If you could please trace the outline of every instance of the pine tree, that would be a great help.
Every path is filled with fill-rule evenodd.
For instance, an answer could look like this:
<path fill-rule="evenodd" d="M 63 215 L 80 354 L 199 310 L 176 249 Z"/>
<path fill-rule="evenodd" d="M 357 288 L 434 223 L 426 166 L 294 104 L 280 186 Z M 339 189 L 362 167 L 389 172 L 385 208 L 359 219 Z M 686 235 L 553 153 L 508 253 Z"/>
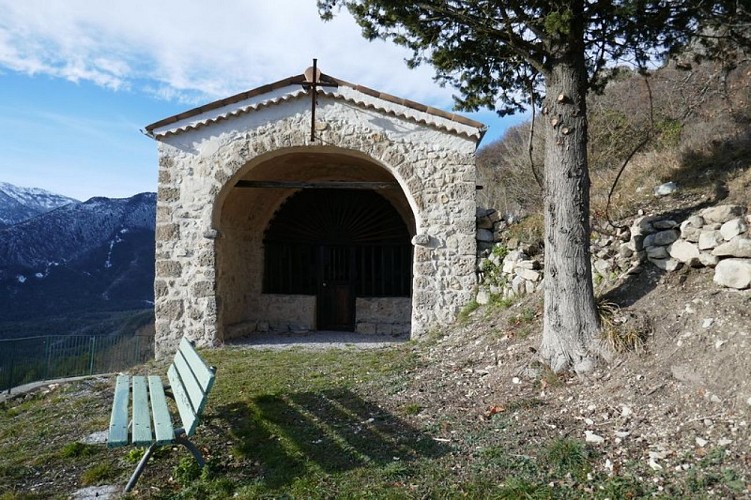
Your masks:
<path fill-rule="evenodd" d="M 590 252 L 589 192 L 590 186 L 587 158 L 587 92 L 601 88 L 620 63 L 643 69 L 669 57 L 693 39 L 702 47 L 694 52 L 695 57 L 716 57 L 749 40 L 749 0 L 706 1 L 656 0 L 522 0 L 430 0 L 410 2 L 399 0 L 318 0 L 322 18 L 330 19 L 337 8 L 346 7 L 362 28 L 363 37 L 387 39 L 412 50 L 411 67 L 425 62 L 435 68 L 437 81 L 454 86 L 461 94 L 455 99 L 458 109 L 472 111 L 485 107 L 504 115 L 525 110 L 531 99 L 541 106 L 545 143 L 544 167 L 545 259 L 544 325 L 540 354 L 555 372 L 571 369 L 585 373 L 610 354 L 599 339 L 600 322 L 593 291 Z"/>

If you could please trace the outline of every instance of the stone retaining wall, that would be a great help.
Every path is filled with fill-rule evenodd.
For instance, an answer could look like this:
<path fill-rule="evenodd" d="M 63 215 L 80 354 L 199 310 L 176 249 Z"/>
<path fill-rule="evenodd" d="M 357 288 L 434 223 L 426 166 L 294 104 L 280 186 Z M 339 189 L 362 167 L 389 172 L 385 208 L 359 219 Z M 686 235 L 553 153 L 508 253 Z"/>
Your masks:
<path fill-rule="evenodd" d="M 722 205 L 707 208 L 681 222 L 652 216 L 638 218 L 632 227 L 632 237 L 629 244 L 638 253 L 643 252 L 647 260 L 661 269 L 673 271 L 685 266 L 715 268 L 714 282 L 722 286 L 738 289 L 745 289 L 751 287 L 751 240 L 749 233 L 751 218 L 746 213 L 745 207 L 738 205 Z"/>
<path fill-rule="evenodd" d="M 513 240 L 504 241 L 504 233 L 512 221 L 502 218 L 498 212 L 492 209 L 477 208 L 477 225 L 478 255 L 477 268 L 479 288 L 476 297 L 477 303 L 486 304 L 494 297 L 509 298 L 525 295 L 543 289 L 543 257 L 537 245 L 520 242 Z"/>
<path fill-rule="evenodd" d="M 591 248 L 595 283 L 614 280 L 623 274 L 639 274 L 648 262 L 667 272 L 678 270 L 683 266 L 715 268 L 714 282 L 719 285 L 737 289 L 751 288 L 751 219 L 745 207 L 738 205 L 722 205 L 704 209 L 681 222 L 660 216 L 638 216 L 629 229 L 616 236 L 606 236 L 595 241 Z M 503 244 L 503 233 L 509 225 L 494 210 L 478 209 L 477 218 L 478 257 L 477 266 L 479 288 L 476 299 L 479 304 L 489 303 L 493 296 L 507 298 L 524 295 L 541 289 L 543 285 L 543 258 L 537 246 L 510 241 Z"/>

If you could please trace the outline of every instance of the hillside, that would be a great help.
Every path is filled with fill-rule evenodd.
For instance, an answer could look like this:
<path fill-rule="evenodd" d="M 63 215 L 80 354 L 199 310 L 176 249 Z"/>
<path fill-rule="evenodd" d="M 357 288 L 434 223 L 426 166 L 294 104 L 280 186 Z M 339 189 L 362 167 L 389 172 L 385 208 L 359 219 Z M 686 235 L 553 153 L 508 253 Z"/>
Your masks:
<path fill-rule="evenodd" d="M 25 221 L 0 230 L 0 289 L 6 299 L 0 303 L 0 322 L 34 320 L 55 315 L 76 316 L 83 312 L 100 311 L 116 311 L 149 308 L 153 300 L 155 193 L 143 193 L 127 199 L 93 198 L 83 203 L 68 204 Z"/>
<path fill-rule="evenodd" d="M 217 383 L 194 441 L 209 458 L 209 469 L 203 475 L 191 467 L 187 452 L 176 446 L 164 450 L 139 480 L 137 495 L 144 498 L 309 497 L 358 497 L 366 490 L 375 498 L 702 498 L 742 498 L 751 494 L 751 445 L 749 368 L 746 360 L 751 356 L 751 293 L 714 289 L 709 273 L 689 269 L 686 273 L 669 275 L 655 268 L 643 273 L 619 289 L 625 312 L 650 318 L 651 331 L 643 350 L 620 356 L 587 378 L 553 375 L 538 363 L 534 352 L 539 343 L 540 297 L 534 294 L 508 307 L 496 303 L 476 309 L 464 322 L 436 333 L 428 340 L 369 351 L 353 346 L 329 350 L 301 346 L 289 350 L 253 349 L 236 345 L 202 352 L 218 369 Z M 67 497 L 83 491 L 104 496 L 120 490 L 135 465 L 127 460 L 138 455 L 127 449 L 108 449 L 96 441 L 99 433 L 106 428 L 114 381 L 108 378 L 53 386 L 0 404 L 0 445 L 11 451 L 0 457 L 0 487 L 21 494 Z M 164 372 L 163 364 L 139 369 L 143 372 Z M 89 410 L 79 418 L 69 418 L 83 406 Z"/>
<path fill-rule="evenodd" d="M 15 186 L 8 183 L 0 182 L 0 229 L 22 222 L 65 205 L 81 203 L 79 201 L 38 188 L 27 188 Z"/>

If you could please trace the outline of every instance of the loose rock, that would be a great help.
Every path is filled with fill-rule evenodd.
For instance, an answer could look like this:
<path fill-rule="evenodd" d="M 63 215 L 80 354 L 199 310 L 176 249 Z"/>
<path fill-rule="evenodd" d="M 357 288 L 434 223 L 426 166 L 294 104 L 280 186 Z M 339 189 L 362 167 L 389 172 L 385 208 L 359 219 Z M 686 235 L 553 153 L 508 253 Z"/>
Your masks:
<path fill-rule="evenodd" d="M 737 289 L 745 289 L 751 287 L 751 261 L 743 259 L 732 258 L 719 261 L 715 269 L 714 282 L 720 285 Z"/>
<path fill-rule="evenodd" d="M 720 257 L 751 258 L 751 239 L 741 236 L 736 236 L 735 238 L 715 248 L 712 252 L 713 255 Z"/>

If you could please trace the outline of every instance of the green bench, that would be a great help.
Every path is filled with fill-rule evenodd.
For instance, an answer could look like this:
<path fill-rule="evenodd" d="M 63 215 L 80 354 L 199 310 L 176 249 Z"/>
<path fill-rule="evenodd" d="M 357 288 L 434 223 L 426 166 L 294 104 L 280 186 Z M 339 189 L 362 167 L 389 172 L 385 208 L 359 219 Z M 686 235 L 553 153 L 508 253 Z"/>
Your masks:
<path fill-rule="evenodd" d="M 130 445 L 148 447 L 125 488 L 125 492 L 130 491 L 136 484 L 152 453 L 158 446 L 180 444 L 188 448 L 201 468 L 206 464 L 199 450 L 188 438 L 194 434 L 200 420 L 207 398 L 215 379 L 215 368 L 207 366 L 189 341 L 183 338 L 167 374 L 169 385 L 167 392 L 160 376 L 138 376 L 118 375 L 116 382 L 108 438 L 108 447 L 112 448 Z M 167 402 L 167 394 L 173 398 L 183 427 L 174 428 Z"/>

